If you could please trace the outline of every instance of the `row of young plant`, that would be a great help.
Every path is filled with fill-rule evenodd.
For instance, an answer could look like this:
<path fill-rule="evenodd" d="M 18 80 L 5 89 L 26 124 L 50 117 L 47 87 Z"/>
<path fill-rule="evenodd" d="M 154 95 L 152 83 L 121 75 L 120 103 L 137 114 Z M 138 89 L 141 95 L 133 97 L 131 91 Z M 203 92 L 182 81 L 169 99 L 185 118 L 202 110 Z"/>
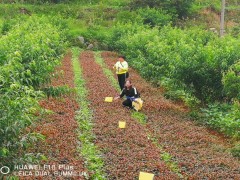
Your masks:
<path fill-rule="evenodd" d="M 81 147 L 79 151 L 83 156 L 86 160 L 85 163 L 87 167 L 91 174 L 90 173 L 90 178 L 93 179 L 105 179 L 105 175 L 103 169 L 104 163 L 101 157 L 100 151 L 98 149 L 94 143 L 95 136 L 92 131 L 93 127 L 93 114 L 92 110 L 89 109 L 89 103 L 90 103 L 87 99 L 88 93 L 86 88 L 85 87 L 85 81 L 83 78 L 82 69 L 80 66 L 79 57 L 80 49 L 76 48 L 72 48 L 73 58 L 74 80 L 76 86 L 77 92 L 77 100 L 80 106 L 80 110 L 78 112 L 77 110 L 76 119 L 78 122 L 80 131 L 79 134 L 79 138 L 81 142 Z"/>
<path fill-rule="evenodd" d="M 161 154 L 160 154 L 163 161 L 165 162 L 172 172 L 176 173 L 179 178 L 183 178 L 183 176 L 180 171 L 181 171 L 178 166 L 177 162 L 173 161 L 172 158 L 171 154 L 168 154 L 170 153 L 164 151 L 161 145 L 158 144 L 158 142 L 157 138 L 152 135 L 148 130 L 146 130 L 148 138 L 151 139 L 152 143 L 156 145 L 161 151 Z M 104 73 L 109 80 L 112 86 L 117 90 L 119 90 L 119 86 L 116 79 L 115 79 L 114 75 L 111 70 L 107 68 L 107 66 L 101 56 L 100 52 L 96 53 L 95 54 L 95 59 L 96 63 L 100 65 L 103 70 Z M 147 117 L 144 113 L 135 111 L 134 111 L 132 112 L 131 113 L 131 117 L 135 119 L 138 123 L 144 126 L 147 122 L 146 121 Z"/>
<path fill-rule="evenodd" d="M 66 43 L 65 42 L 65 33 L 60 24 L 54 18 L 30 16 L 32 17 L 21 19 L 10 28 L 0 38 L 1 43 L 0 48 L 0 120 L 0 166 L 7 166 L 13 168 L 13 165 L 29 161 L 37 160 L 35 154 L 27 154 L 25 150 L 34 142 L 44 138 L 43 136 L 34 132 L 31 128 L 37 117 L 36 115 L 42 112 L 37 101 L 45 95 L 41 90 L 42 85 L 49 82 L 51 75 L 56 67 L 60 62 L 60 58 L 64 51 Z M 39 158 L 44 157 L 39 154 L 37 154 Z"/>
<path fill-rule="evenodd" d="M 221 103 L 218 109 L 224 114 L 221 119 L 208 116 L 204 116 L 203 122 L 225 133 L 230 136 L 240 137 L 239 128 L 240 124 L 239 119 L 240 79 L 239 75 L 240 71 L 240 52 L 238 48 L 240 44 L 240 40 L 229 36 L 220 39 L 215 33 L 198 28 L 186 29 L 182 29 L 170 26 L 158 27 L 153 28 L 139 23 L 126 22 L 124 23 L 116 23 L 116 25 L 104 32 L 103 28 L 99 28 L 98 34 L 90 33 L 85 35 L 88 37 L 94 36 L 97 40 L 102 42 L 110 50 L 115 50 L 127 56 L 127 59 L 132 67 L 138 70 L 141 75 L 155 84 L 162 86 L 166 89 L 165 95 L 176 100 L 181 100 L 191 107 L 199 107 L 199 105 L 213 104 L 216 102 L 226 103 L 229 108 L 221 110 Z M 211 113 L 211 108 L 207 110 L 207 114 Z"/>

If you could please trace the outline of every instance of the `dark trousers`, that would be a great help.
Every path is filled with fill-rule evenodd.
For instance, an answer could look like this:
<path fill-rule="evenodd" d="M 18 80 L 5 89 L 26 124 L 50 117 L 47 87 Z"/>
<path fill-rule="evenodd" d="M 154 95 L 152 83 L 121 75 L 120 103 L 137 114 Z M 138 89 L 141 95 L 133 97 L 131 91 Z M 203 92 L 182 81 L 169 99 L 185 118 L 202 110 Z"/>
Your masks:
<path fill-rule="evenodd" d="M 127 100 L 123 101 L 122 105 L 125 106 L 132 108 L 132 101 L 129 99 L 125 99 Z"/>
<path fill-rule="evenodd" d="M 125 84 L 126 74 L 125 73 L 123 74 L 118 74 L 117 77 L 118 75 L 118 80 L 121 91 L 123 89 Z"/>

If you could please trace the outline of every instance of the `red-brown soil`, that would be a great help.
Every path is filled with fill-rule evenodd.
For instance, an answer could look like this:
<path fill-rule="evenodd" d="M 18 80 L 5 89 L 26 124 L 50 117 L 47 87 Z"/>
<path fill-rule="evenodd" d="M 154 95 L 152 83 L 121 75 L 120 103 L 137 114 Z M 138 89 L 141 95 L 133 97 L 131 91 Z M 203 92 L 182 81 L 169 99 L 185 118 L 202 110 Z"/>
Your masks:
<path fill-rule="evenodd" d="M 41 107 L 49 110 L 53 111 L 53 115 L 47 115 L 37 124 L 36 131 L 46 136 L 46 142 L 39 142 L 35 147 L 35 151 L 42 153 L 48 158 L 48 162 L 43 162 L 42 165 L 45 164 L 54 165 L 58 168 L 59 165 L 64 164 L 67 166 L 73 166 L 75 172 L 79 173 L 79 176 L 64 176 L 60 174 L 59 176 L 54 176 L 52 170 L 51 175 L 40 177 L 23 177 L 23 179 L 47 179 L 45 180 L 54 179 L 84 179 L 82 173 L 87 171 L 84 167 L 84 161 L 80 154 L 77 150 L 79 146 L 78 133 L 78 125 L 75 119 L 75 111 L 80 108 L 75 100 L 75 94 L 69 94 L 62 97 L 45 99 L 40 102 Z M 74 74 L 71 59 L 71 55 L 69 52 L 62 61 L 62 65 L 56 69 L 56 72 L 64 72 L 59 78 L 53 79 L 51 86 L 61 86 L 66 85 L 72 88 L 74 87 Z"/>
<path fill-rule="evenodd" d="M 110 83 L 106 76 L 104 74 L 102 69 L 94 60 L 94 53 L 89 51 L 81 53 L 80 60 L 81 66 L 83 70 L 83 76 L 86 82 L 86 86 L 89 94 L 88 98 L 91 103 L 91 108 L 94 113 L 94 127 L 93 131 L 96 136 L 96 143 L 103 155 L 103 159 L 105 163 L 105 171 L 107 175 L 107 179 L 114 180 L 114 179 L 125 180 L 133 180 L 138 178 L 140 171 L 155 173 L 155 180 L 162 179 L 178 179 L 178 176 L 167 168 L 165 164 L 160 158 L 160 150 L 148 138 L 144 127 L 139 124 L 138 122 L 131 118 L 129 110 L 121 107 L 121 101 L 116 101 L 112 103 L 108 103 L 104 102 L 104 98 L 108 96 L 113 96 L 119 94 Z M 118 129 L 118 123 L 121 119 L 127 121 L 126 129 Z"/>

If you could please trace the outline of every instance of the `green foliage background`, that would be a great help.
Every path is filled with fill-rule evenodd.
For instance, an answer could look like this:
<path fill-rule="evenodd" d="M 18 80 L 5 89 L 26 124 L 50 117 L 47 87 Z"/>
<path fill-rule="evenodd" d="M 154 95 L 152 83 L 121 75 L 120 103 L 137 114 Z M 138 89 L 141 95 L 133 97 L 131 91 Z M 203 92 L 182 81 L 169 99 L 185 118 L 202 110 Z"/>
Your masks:
<path fill-rule="evenodd" d="M 228 31 L 225 37 L 219 38 L 218 34 L 209 31 L 209 27 L 202 21 L 198 23 L 196 19 L 202 10 L 210 10 L 214 13 L 219 13 L 221 5 L 218 0 L 211 1 L 207 0 L 179 0 L 175 1 L 169 0 L 92 0 L 88 1 L 84 0 L 43 0 L 39 1 L 33 0 L 2 0 L 0 6 L 0 129 L 0 165 L 10 165 L 17 161 L 24 161 L 23 151 L 34 141 L 45 138 L 40 135 L 30 131 L 26 131 L 26 127 L 31 126 L 36 118 L 35 114 L 40 111 L 37 101 L 44 96 L 44 92 L 40 91 L 41 87 L 48 85 L 52 73 L 59 62 L 68 45 L 86 48 L 88 44 L 92 43 L 95 50 L 112 50 L 127 56 L 127 60 L 142 76 L 156 85 L 164 87 L 166 97 L 182 101 L 200 114 L 201 121 L 205 124 L 237 139 L 239 138 L 240 119 L 239 106 L 240 97 L 239 66 L 240 54 L 239 47 L 240 43 L 239 36 L 239 18 L 235 18 L 234 22 L 238 24 Z M 231 0 L 228 4 L 227 13 L 234 12 L 234 16 L 238 17 L 239 13 L 230 10 L 239 5 L 239 1 Z M 83 36 L 87 44 L 79 43 L 78 36 Z M 21 9 L 26 9 L 25 15 Z M 58 95 L 58 90 L 54 91 Z"/>
<path fill-rule="evenodd" d="M 32 16 L 33 17 L 23 17 L 20 19 L 15 19 L 12 21 L 3 22 L 2 31 L 3 35 L 0 38 L 1 43 L 0 48 L 0 100 L 0 166 L 4 165 L 11 167 L 13 163 L 21 163 L 25 161 L 32 161 L 37 160 L 35 155 L 27 154 L 27 149 L 32 143 L 45 138 L 43 136 L 32 131 L 31 128 L 37 118 L 36 113 L 42 112 L 38 105 L 38 102 L 44 95 L 39 89 L 41 85 L 49 82 L 51 75 L 55 68 L 60 62 L 60 58 L 64 51 L 66 45 L 65 32 L 63 29 L 63 24 L 61 24 L 53 18 Z M 7 26 L 9 28 L 3 28 Z M 41 158 L 42 156 L 37 156 Z"/>

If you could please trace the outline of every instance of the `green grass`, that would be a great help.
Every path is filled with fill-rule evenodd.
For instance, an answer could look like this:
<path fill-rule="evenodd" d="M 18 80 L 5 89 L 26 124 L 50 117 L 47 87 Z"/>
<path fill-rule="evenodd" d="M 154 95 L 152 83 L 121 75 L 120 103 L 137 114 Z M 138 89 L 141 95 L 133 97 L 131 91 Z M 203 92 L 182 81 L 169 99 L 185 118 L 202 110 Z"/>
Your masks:
<path fill-rule="evenodd" d="M 195 0 L 195 3 L 193 4 L 193 8 L 195 8 L 199 10 L 205 8 L 212 8 L 216 10 L 221 10 L 221 1 L 217 0 L 210 0 L 212 1 L 208 0 Z"/>
<path fill-rule="evenodd" d="M 233 156 L 238 158 L 239 160 L 240 158 L 240 143 L 236 144 L 231 150 L 231 152 Z"/>
<path fill-rule="evenodd" d="M 144 113 L 140 112 L 132 112 L 131 115 L 131 117 L 137 120 L 140 124 L 145 125 L 147 122 L 147 117 Z"/>
<path fill-rule="evenodd" d="M 52 5 L 44 4 L 39 5 L 27 4 L 0 4 L 0 18 L 8 22 L 10 20 L 27 18 L 29 14 L 33 15 L 42 16 L 42 15 L 58 17 L 56 18 L 63 20 L 67 23 L 66 29 L 68 33 L 68 40 L 72 46 L 76 46 L 83 47 L 78 43 L 77 36 L 83 36 L 88 43 L 93 43 L 97 41 L 101 42 L 101 32 L 99 32 L 99 26 L 105 32 L 105 27 L 112 27 L 115 23 L 116 18 L 118 13 L 122 11 L 123 6 L 117 5 L 117 1 L 114 3 L 107 4 L 107 0 L 102 3 L 98 4 L 93 4 L 91 5 L 86 3 L 82 4 L 74 3 L 76 4 L 50 4 Z M 25 9 L 30 13 L 26 14 L 21 13 L 21 8 Z M 0 22 L 0 28 L 2 23 Z"/>
<path fill-rule="evenodd" d="M 86 160 L 86 164 L 89 171 L 93 173 L 91 177 L 90 178 L 92 179 L 101 180 L 105 179 L 103 168 L 104 164 L 102 158 L 100 157 L 101 153 L 100 152 L 94 144 L 93 141 L 95 137 L 92 131 L 93 125 L 92 121 L 93 117 L 93 113 L 89 108 L 89 103 L 87 99 L 88 92 L 87 91 L 85 87 L 85 82 L 82 76 L 82 69 L 81 69 L 78 57 L 79 57 L 80 49 L 76 48 L 72 48 L 73 56 L 73 63 L 74 73 L 75 75 L 74 80 L 77 92 L 77 97 L 78 95 L 77 102 L 78 102 L 80 106 L 80 110 L 76 112 L 76 119 L 78 122 L 80 131 L 79 134 L 79 138 L 81 142 L 81 146 L 79 150 L 83 156 Z"/>
<path fill-rule="evenodd" d="M 51 16 L 59 15 L 63 16 L 65 18 L 74 18 L 79 20 L 80 19 L 87 19 L 92 15 L 106 15 L 111 12 L 106 11 L 112 9 L 118 10 L 117 9 L 123 8 L 120 6 L 114 6 L 110 4 L 98 4 L 92 5 L 80 4 L 74 3 L 76 4 L 50 4 L 52 5 L 46 4 L 37 5 L 29 4 L 0 4 L 0 16 L 3 17 L 14 17 L 18 16 L 22 14 L 20 9 L 22 8 L 26 9 L 30 14 L 53 15 Z"/>
<path fill-rule="evenodd" d="M 120 91 L 118 83 L 114 77 L 114 75 L 111 70 L 108 69 L 105 64 L 102 58 L 101 57 L 101 52 L 96 52 L 95 55 L 95 61 L 98 62 L 96 63 L 100 65 L 103 70 L 104 73 L 107 77 L 111 83 L 112 86 L 118 91 Z"/>
<path fill-rule="evenodd" d="M 176 173 L 179 177 L 180 178 L 184 178 L 182 174 L 181 175 L 181 170 L 179 168 L 177 163 L 169 153 L 164 151 L 163 148 L 158 142 L 157 138 L 154 137 L 150 134 L 148 134 L 148 137 L 153 143 L 154 144 L 160 149 L 162 153 L 161 154 L 161 158 L 166 164 L 170 169 L 171 171 Z"/>

